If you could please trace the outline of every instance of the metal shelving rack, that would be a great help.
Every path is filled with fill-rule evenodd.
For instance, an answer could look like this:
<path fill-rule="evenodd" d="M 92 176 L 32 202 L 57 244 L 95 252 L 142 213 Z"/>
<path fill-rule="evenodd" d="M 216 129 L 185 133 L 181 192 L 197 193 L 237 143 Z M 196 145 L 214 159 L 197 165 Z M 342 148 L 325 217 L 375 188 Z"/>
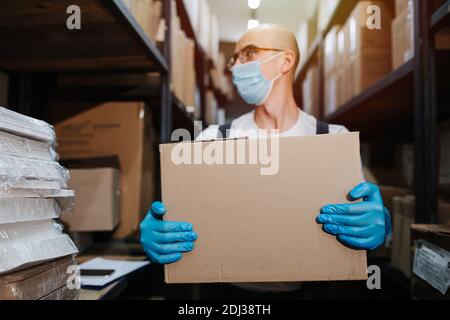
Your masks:
<path fill-rule="evenodd" d="M 59 101 L 95 102 L 140 100 L 148 102 L 157 117 L 156 124 L 159 130 L 160 143 L 169 143 L 173 126 L 186 128 L 192 131 L 194 127 L 194 116 L 187 112 L 185 106 L 172 94 L 170 86 L 170 51 L 171 23 L 166 23 L 165 40 L 160 48 L 148 37 L 121 0 L 60 0 L 56 1 L 30 0 L 0 1 L 0 39 L 3 44 L 0 54 L 0 69 L 6 72 L 10 77 L 8 105 L 18 112 L 46 120 L 47 116 L 44 111 L 50 98 Z M 201 94 L 201 105 L 204 109 L 204 80 L 203 75 L 208 61 L 197 41 L 196 67 Z M 65 8 L 74 4 L 81 8 L 81 30 L 67 30 L 66 25 L 67 14 Z M 182 1 L 177 1 L 178 10 L 182 16 L 183 26 L 188 36 L 195 37 Z M 162 0 L 164 21 L 171 21 L 171 6 L 169 0 Z M 60 86 L 61 80 L 72 82 L 69 86 Z M 158 77 L 147 78 L 147 73 L 154 73 Z"/>
<path fill-rule="evenodd" d="M 437 141 L 437 123 L 450 118 L 450 87 L 448 86 L 450 74 L 450 51 L 435 50 L 434 34 L 442 28 L 450 26 L 450 0 L 433 12 L 431 1 L 413 0 L 414 4 L 415 24 L 414 22 L 415 58 L 390 73 L 341 107 L 333 114 L 326 117 L 322 116 L 327 122 L 343 124 L 353 131 L 360 131 L 363 141 L 372 141 L 389 139 L 396 141 L 413 140 L 415 144 L 415 171 L 416 223 L 437 223 L 438 148 Z M 321 68 L 321 62 L 326 34 L 335 25 L 343 24 L 357 3 L 357 0 L 341 0 L 324 32 L 319 34 L 313 43 L 297 78 L 295 86 L 297 92 L 301 92 L 301 85 L 310 66 L 317 63 L 320 71 L 321 92 L 323 93 L 323 72 Z M 321 97 L 320 105 L 322 111 L 324 102 Z"/>

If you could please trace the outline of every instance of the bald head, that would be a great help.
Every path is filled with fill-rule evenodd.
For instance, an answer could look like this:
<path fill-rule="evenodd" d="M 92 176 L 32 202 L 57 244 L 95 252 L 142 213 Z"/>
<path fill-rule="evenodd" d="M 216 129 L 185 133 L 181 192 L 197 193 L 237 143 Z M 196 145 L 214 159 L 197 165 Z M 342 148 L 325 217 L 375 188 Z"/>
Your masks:
<path fill-rule="evenodd" d="M 300 55 L 297 40 L 293 33 L 287 29 L 278 25 L 272 24 L 264 24 L 248 31 L 241 37 L 236 46 L 235 52 L 239 52 L 243 48 L 250 45 L 262 48 L 266 48 L 277 49 L 285 51 L 291 51 L 295 54 L 296 60 L 293 71 L 294 73 L 300 61 Z"/>

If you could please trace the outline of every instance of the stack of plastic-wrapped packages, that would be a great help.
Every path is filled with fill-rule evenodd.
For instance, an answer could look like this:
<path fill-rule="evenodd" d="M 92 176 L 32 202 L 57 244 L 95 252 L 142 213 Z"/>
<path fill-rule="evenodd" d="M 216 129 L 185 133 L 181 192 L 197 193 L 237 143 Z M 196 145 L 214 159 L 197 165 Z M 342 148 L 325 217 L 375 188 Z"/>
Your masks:
<path fill-rule="evenodd" d="M 78 270 L 74 257 L 78 251 L 75 245 L 63 231 L 62 225 L 56 222 L 60 215 L 71 209 L 74 201 L 74 191 L 66 189 L 69 176 L 68 171 L 58 163 L 58 157 L 54 149 L 55 141 L 55 133 L 53 127 L 46 123 L 0 107 L 0 299 L 77 299 L 79 294 Z"/>

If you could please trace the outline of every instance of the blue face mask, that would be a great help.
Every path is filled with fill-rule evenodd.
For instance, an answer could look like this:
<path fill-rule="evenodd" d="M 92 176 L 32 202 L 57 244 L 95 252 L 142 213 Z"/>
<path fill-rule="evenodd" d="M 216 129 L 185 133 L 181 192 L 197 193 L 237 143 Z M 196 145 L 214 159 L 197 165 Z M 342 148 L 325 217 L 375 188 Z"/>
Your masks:
<path fill-rule="evenodd" d="M 265 79 L 261 69 L 261 65 L 274 59 L 285 52 L 280 52 L 280 53 L 269 58 L 263 61 L 255 61 L 235 66 L 232 68 L 233 80 L 234 85 L 237 87 L 239 94 L 244 100 L 247 103 L 251 105 L 262 105 L 268 98 L 272 90 L 274 83 L 283 75 L 281 74 L 271 80 Z"/>

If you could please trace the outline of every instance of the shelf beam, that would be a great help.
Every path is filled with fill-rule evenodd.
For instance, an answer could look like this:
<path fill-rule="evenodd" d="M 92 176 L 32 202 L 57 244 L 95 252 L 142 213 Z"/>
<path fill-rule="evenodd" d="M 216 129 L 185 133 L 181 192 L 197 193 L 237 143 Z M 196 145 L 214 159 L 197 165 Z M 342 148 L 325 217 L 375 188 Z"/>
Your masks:
<path fill-rule="evenodd" d="M 434 12 L 431 18 L 430 24 L 430 28 L 432 32 L 436 32 L 440 30 L 442 27 L 446 26 L 450 26 L 450 0 L 447 0 L 445 4 L 439 8 L 436 12 Z"/>
<path fill-rule="evenodd" d="M 0 40 L 3 44 L 0 53 L 0 68 L 8 72 L 56 72 L 67 71 L 90 72 L 121 71 L 125 72 L 134 71 L 148 71 L 168 72 L 168 66 L 155 44 L 145 33 L 131 13 L 120 0 L 79 0 L 75 1 L 67 0 L 50 1 L 42 0 L 15 0 L 13 1 L 0 1 Z M 67 7 L 73 4 L 79 5 L 81 12 L 81 30 L 69 30 L 66 25 L 66 20 L 69 16 L 66 12 Z"/>

